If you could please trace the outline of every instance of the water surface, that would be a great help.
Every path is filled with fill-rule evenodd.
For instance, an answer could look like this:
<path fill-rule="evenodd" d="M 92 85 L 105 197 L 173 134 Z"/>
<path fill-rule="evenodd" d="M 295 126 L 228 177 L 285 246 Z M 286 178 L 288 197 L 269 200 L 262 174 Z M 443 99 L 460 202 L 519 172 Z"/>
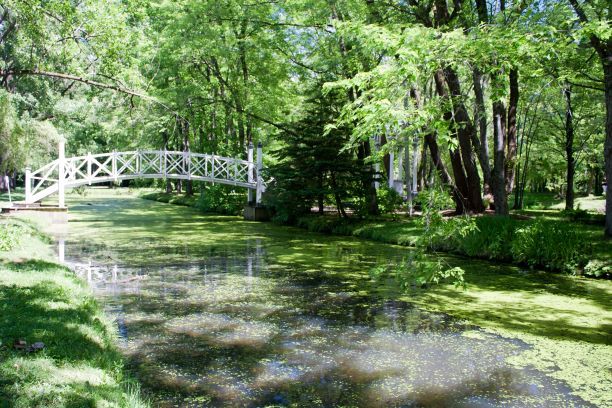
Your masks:
<path fill-rule="evenodd" d="M 122 349 L 143 388 L 157 406 L 203 406 L 406 407 L 589 406 L 569 393 L 567 386 L 535 370 L 514 368 L 506 360 L 528 348 L 523 342 L 492 335 L 446 315 L 426 312 L 399 300 L 393 281 L 382 284 L 370 281 L 368 270 L 378 263 L 405 257 L 408 249 L 341 237 L 330 237 L 267 224 L 246 222 L 234 217 L 205 216 L 185 208 L 133 199 L 89 198 L 72 204 L 70 230 L 65 242 L 64 258 L 90 285 L 116 323 Z"/>

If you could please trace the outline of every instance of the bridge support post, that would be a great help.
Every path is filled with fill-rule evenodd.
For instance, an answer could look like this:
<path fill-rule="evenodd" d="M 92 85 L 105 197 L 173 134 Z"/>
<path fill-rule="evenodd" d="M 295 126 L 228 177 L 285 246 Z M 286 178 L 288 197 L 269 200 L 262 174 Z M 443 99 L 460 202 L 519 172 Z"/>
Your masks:
<path fill-rule="evenodd" d="M 58 172 L 58 205 L 61 209 L 65 207 L 65 142 L 62 138 L 58 143 L 59 147 Z"/>
<path fill-rule="evenodd" d="M 89 153 L 88 151 L 86 161 L 87 159 L 87 177 L 88 185 L 91 185 L 92 181 L 92 157 L 90 151 Z"/>
<path fill-rule="evenodd" d="M 28 166 L 25 170 L 25 200 L 26 204 L 31 202 L 31 189 L 32 185 L 31 180 L 31 170 Z"/>
<path fill-rule="evenodd" d="M 254 157 L 254 147 L 252 142 L 249 142 L 247 157 L 248 165 L 248 182 L 253 183 L 255 179 L 254 176 L 254 167 L 253 163 Z M 255 196 L 255 190 L 248 188 L 248 205 L 254 205 L 256 199 Z"/>
<path fill-rule="evenodd" d="M 257 152 L 257 172 L 256 177 L 257 175 L 256 192 L 256 204 L 258 207 L 261 203 L 261 201 L 263 190 L 263 175 L 261 174 L 263 167 L 263 162 L 262 143 L 258 141 Z"/>
<path fill-rule="evenodd" d="M 394 186 L 395 166 L 395 162 L 394 151 L 390 149 L 389 156 L 389 165 L 388 182 L 388 186 L 390 189 L 395 187 Z"/>

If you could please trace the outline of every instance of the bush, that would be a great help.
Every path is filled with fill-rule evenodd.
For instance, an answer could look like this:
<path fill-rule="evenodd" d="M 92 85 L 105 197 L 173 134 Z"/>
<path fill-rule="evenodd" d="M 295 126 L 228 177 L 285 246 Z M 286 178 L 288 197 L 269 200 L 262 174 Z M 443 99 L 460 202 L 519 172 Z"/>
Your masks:
<path fill-rule="evenodd" d="M 508 261 L 512 260 L 511 250 L 512 244 L 517 226 L 517 220 L 507 217 L 499 217 L 480 217 L 476 219 L 476 226 L 477 230 L 463 238 L 459 244 L 464 254 L 469 256 L 487 258 Z"/>
<path fill-rule="evenodd" d="M 307 231 L 328 234 L 347 235 L 351 235 L 353 228 L 353 222 L 339 217 L 313 215 L 308 216 L 304 216 L 297 219 L 296 226 L 309 230 Z"/>
<path fill-rule="evenodd" d="M 579 236 L 574 225 L 567 223 L 538 219 L 517 229 L 511 247 L 512 258 L 516 262 L 529 264 L 531 266 L 540 266 L 551 270 L 570 271 L 586 264 L 586 258 L 588 247 Z"/>
<path fill-rule="evenodd" d="M 402 196 L 395 190 L 391 188 L 387 187 L 381 187 L 377 192 L 377 196 L 378 204 L 380 212 L 384 214 L 389 213 L 393 213 L 401 209 L 404 203 Z"/>
<path fill-rule="evenodd" d="M 610 278 L 612 275 L 612 265 L 609 264 L 602 261 L 594 260 L 588 262 L 584 269 L 584 274 L 590 276 L 600 278 Z"/>
<path fill-rule="evenodd" d="M 205 212 L 211 212 L 228 215 L 238 215 L 242 213 L 245 204 L 247 200 L 245 190 L 236 191 L 232 186 L 221 185 L 217 184 L 215 185 L 208 185 L 203 187 L 198 200 L 194 204 L 195 207 Z"/>
<path fill-rule="evenodd" d="M 605 214 L 598 214 L 590 213 L 586 210 L 581 209 L 578 207 L 577 209 L 569 210 L 565 210 L 561 211 L 561 215 L 574 222 L 579 222 L 585 224 L 601 225 L 603 226 L 605 222 Z"/>

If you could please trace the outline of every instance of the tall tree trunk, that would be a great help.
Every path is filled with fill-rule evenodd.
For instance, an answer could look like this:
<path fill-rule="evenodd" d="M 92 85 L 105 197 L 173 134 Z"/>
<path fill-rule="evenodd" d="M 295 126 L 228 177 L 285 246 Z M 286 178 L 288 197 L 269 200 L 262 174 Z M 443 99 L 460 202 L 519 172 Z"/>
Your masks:
<path fill-rule="evenodd" d="M 563 90 L 563 94 L 565 99 L 566 108 L 565 115 L 565 133 L 566 171 L 566 177 L 567 189 L 565 199 L 565 210 L 573 210 L 574 206 L 574 180 L 575 170 L 574 147 L 574 138 L 573 111 L 571 101 L 571 87 L 567 83 Z"/>
<path fill-rule="evenodd" d="M 452 68 L 448 67 L 443 70 L 438 70 L 435 74 L 436 89 L 441 97 L 452 101 L 453 112 L 445 112 L 445 118 L 452 121 L 455 133 L 459 142 L 459 150 L 451 153 L 451 160 L 453 164 L 453 169 L 457 186 L 465 198 L 465 209 L 470 212 L 480 213 L 484 211 L 484 205 L 482 201 L 481 184 L 473 152 L 472 143 L 475 129 L 462 100 L 463 96 L 461 90 L 459 79 L 455 71 Z M 445 90 L 447 85 L 450 93 Z M 466 185 L 462 186 L 463 182 L 463 177 Z M 466 191 L 461 191 L 463 186 Z"/>
<path fill-rule="evenodd" d="M 605 234 L 608 238 L 612 238 L 612 189 L 610 185 L 612 181 L 612 40 L 607 40 L 607 53 L 601 58 L 604 69 L 605 95 L 606 113 L 606 136 L 604 148 L 605 174 L 606 180 L 608 184 L 606 196 Z"/>
<path fill-rule="evenodd" d="M 476 112 L 477 114 L 474 120 L 478 122 L 479 128 L 479 148 L 477 152 L 481 169 L 483 174 L 483 187 L 485 195 L 489 192 L 491 183 L 491 170 L 490 165 L 487 129 L 487 124 L 486 109 L 484 105 L 484 94 L 482 86 L 483 78 L 482 74 L 477 67 L 473 72 L 473 77 L 475 98 Z"/>
<path fill-rule="evenodd" d="M 509 74 L 509 86 L 510 90 L 507 122 L 507 132 L 506 136 L 507 148 L 507 152 L 505 160 L 506 191 L 509 196 L 514 188 L 516 163 L 517 143 L 517 114 L 519 98 L 519 93 L 518 70 L 512 69 Z"/>
<path fill-rule="evenodd" d="M 383 165 L 385 169 L 385 174 L 389 175 L 390 173 L 390 156 L 388 152 L 386 152 L 383 156 Z M 386 136 L 384 132 L 383 131 L 380 137 L 380 146 L 381 148 L 387 144 L 387 140 Z"/>
<path fill-rule="evenodd" d="M 237 151 L 242 152 L 245 146 L 246 135 L 244 123 L 244 111 L 240 100 L 237 96 L 235 99 L 235 104 L 237 116 L 238 136 Z"/>
<path fill-rule="evenodd" d="M 369 141 L 363 141 L 359 143 L 357 156 L 359 165 L 360 165 L 362 174 L 361 178 L 362 180 L 362 185 L 365 195 L 368 215 L 378 215 L 379 211 L 378 207 L 376 190 L 373 177 L 374 173 L 372 166 L 365 162 L 371 153 L 370 148 Z"/>
<path fill-rule="evenodd" d="M 337 184 L 335 171 L 331 171 L 330 173 L 331 179 L 331 185 L 333 192 L 334 198 L 336 202 L 336 206 L 338 211 L 342 218 L 348 218 L 348 217 L 344 208 L 339 191 Z"/>
<path fill-rule="evenodd" d="M 239 49 L 240 61 L 243 83 L 243 90 L 242 95 L 244 99 L 244 104 L 248 104 L 249 76 L 249 72 L 246 55 L 246 49 L 244 44 L 244 40 L 247 35 L 248 22 L 246 19 L 242 21 L 241 25 Z M 252 142 L 252 118 L 250 115 L 246 115 L 246 145 Z"/>
<path fill-rule="evenodd" d="M 505 177 L 505 151 L 506 147 L 505 138 L 506 131 L 505 127 L 506 121 L 504 104 L 500 101 L 495 101 L 493 105 L 494 133 L 494 166 L 492 174 L 492 191 L 495 203 L 495 213 L 498 215 L 508 215 L 508 210 Z"/>
<path fill-rule="evenodd" d="M 321 172 L 318 176 L 318 183 L 319 193 L 317 198 L 318 206 L 318 211 L 320 215 L 324 215 L 324 196 L 323 192 L 324 186 L 324 174 Z"/>
<path fill-rule="evenodd" d="M 463 197 L 451 178 L 441 158 L 439 147 L 435 135 L 430 133 L 425 136 L 425 143 L 429 149 L 432 162 L 436 170 L 443 185 L 448 186 L 451 190 L 451 195 L 455 204 L 456 212 L 460 214 L 464 212 L 464 201 Z"/>

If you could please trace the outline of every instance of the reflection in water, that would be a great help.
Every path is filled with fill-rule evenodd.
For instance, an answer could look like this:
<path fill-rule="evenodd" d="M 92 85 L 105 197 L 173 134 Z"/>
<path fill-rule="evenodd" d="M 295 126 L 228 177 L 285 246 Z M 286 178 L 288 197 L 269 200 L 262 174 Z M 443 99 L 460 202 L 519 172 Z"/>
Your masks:
<path fill-rule="evenodd" d="M 296 266 L 279 265 L 267 256 L 260 240 L 248 240 L 241 251 L 220 251 L 184 247 L 181 251 L 200 261 L 181 264 L 140 263 L 132 267 L 97 247 L 67 246 L 71 267 L 88 281 L 116 321 L 123 348 L 138 378 L 158 406 L 263 406 L 267 405 L 322 406 L 492 407 L 501 405 L 520 406 L 586 405 L 572 398 L 563 386 L 538 372 L 511 368 L 505 362 L 508 357 L 520 352 L 526 345 L 487 334 L 445 315 L 425 312 L 408 303 L 380 297 L 351 281 Z M 149 250 L 151 259 L 158 259 L 164 248 L 135 246 L 132 250 L 144 259 L 142 250 Z M 96 258 L 113 262 L 96 264 Z M 351 257 L 355 269 L 362 267 Z M 129 252 L 120 255 L 129 261 Z"/>
<path fill-rule="evenodd" d="M 58 240 L 58 263 L 60 264 L 64 264 L 65 260 L 65 239 L 61 238 L 59 239 Z"/>

